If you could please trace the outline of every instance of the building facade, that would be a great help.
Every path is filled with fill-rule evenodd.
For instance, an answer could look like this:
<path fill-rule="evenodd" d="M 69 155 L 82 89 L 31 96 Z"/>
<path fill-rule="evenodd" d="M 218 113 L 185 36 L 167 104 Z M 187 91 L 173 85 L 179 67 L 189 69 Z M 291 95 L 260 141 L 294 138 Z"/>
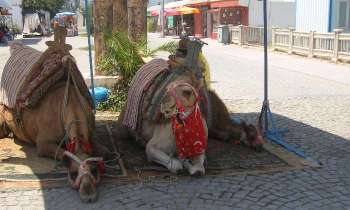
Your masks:
<path fill-rule="evenodd" d="M 297 0 L 296 5 L 296 30 L 305 32 L 314 31 L 321 33 L 331 32 L 335 29 L 342 29 L 346 32 L 350 32 L 350 0 Z"/>
<path fill-rule="evenodd" d="M 282 28 L 295 27 L 296 17 L 296 4 L 295 0 L 268 0 L 267 4 L 268 10 L 268 23 L 269 27 L 277 27 Z M 240 5 L 248 7 L 249 13 L 249 26 L 254 26 L 259 27 L 263 26 L 263 1 L 255 0 L 240 0 Z"/>

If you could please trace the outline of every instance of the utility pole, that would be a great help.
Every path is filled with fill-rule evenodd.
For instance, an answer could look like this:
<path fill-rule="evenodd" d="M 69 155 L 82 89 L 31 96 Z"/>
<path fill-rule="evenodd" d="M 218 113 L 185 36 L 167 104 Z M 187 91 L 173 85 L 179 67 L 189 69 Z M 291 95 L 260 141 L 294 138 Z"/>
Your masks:
<path fill-rule="evenodd" d="M 160 13 L 161 27 L 161 37 L 163 38 L 165 37 L 164 32 L 165 27 L 164 18 L 164 6 L 165 2 L 164 1 L 166 0 L 161 0 L 161 9 Z"/>

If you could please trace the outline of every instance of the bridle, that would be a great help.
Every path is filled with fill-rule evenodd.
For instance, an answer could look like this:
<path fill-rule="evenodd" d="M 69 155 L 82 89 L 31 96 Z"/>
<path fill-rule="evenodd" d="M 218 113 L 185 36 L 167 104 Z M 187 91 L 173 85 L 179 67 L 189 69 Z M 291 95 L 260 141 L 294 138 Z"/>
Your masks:
<path fill-rule="evenodd" d="M 90 177 L 92 181 L 92 184 L 95 185 L 99 182 L 99 175 L 96 179 L 91 172 L 90 167 L 90 165 L 95 164 L 96 164 L 99 172 L 103 174 L 104 168 L 103 158 L 99 157 L 92 157 L 88 158 L 83 161 L 80 160 L 77 156 L 72 153 L 68 151 L 64 151 L 64 156 L 66 156 L 78 164 L 79 168 L 78 169 L 78 174 L 75 180 L 74 181 L 68 167 L 68 179 L 72 187 L 76 189 L 79 189 L 81 183 L 82 177 L 86 175 Z"/>
<path fill-rule="evenodd" d="M 170 88 L 169 93 L 173 98 L 174 96 L 176 108 L 177 109 L 175 115 L 177 118 L 183 121 L 197 109 L 199 109 L 199 107 L 198 103 L 200 100 L 200 98 L 195 88 L 189 84 L 187 83 L 179 83 L 175 85 Z M 176 88 L 180 86 L 186 86 L 191 88 L 193 93 L 195 94 L 195 101 L 193 105 L 188 109 L 188 108 L 186 109 L 176 93 Z"/>
<path fill-rule="evenodd" d="M 73 188 L 78 189 L 81 183 L 82 177 L 86 175 L 90 177 L 94 186 L 99 182 L 99 175 L 97 180 L 92 174 L 90 169 L 90 165 L 96 164 L 98 169 L 99 174 L 104 172 L 104 163 L 102 157 L 92 157 L 88 158 L 83 161 L 78 158 L 75 154 L 80 144 L 83 150 L 86 154 L 91 155 L 92 153 L 92 146 L 90 142 L 91 141 L 79 139 L 75 137 L 76 138 L 69 139 L 66 143 L 66 150 L 63 154 L 78 164 L 78 174 L 75 180 L 73 180 L 71 173 L 68 166 L 68 179 L 70 183 Z M 87 108 L 82 101 L 83 97 L 79 89 L 73 74 L 71 72 L 74 70 L 73 65 L 75 62 L 74 58 L 68 55 L 62 58 L 62 62 L 68 69 L 68 77 L 66 83 L 64 96 L 63 101 L 63 105 L 60 117 L 61 117 L 61 122 L 63 126 L 63 121 L 66 110 L 68 104 L 69 94 L 69 89 L 70 83 L 72 80 L 74 89 L 78 97 L 78 100 L 85 114 L 89 116 L 89 112 L 88 112 Z M 73 121 L 65 130 L 66 136 L 69 132 L 70 126 L 74 123 L 79 123 L 79 121 Z M 89 123 L 89 117 L 86 118 Z"/>

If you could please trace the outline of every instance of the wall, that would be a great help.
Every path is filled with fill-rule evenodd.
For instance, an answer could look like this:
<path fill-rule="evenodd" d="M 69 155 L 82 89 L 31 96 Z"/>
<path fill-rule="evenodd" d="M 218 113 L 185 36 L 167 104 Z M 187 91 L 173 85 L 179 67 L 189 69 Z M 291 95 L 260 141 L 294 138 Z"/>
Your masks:
<path fill-rule="evenodd" d="M 296 30 L 299 31 L 308 32 L 312 30 L 313 30 L 320 33 L 327 33 L 328 31 L 329 14 L 330 0 L 297 0 L 296 11 Z"/>
<path fill-rule="evenodd" d="M 19 26 L 20 30 L 24 29 L 23 28 L 23 20 L 21 4 L 23 2 L 20 0 L 12 0 L 10 1 L 12 9 L 11 10 L 13 21 L 13 23 Z"/>
<path fill-rule="evenodd" d="M 280 0 L 280 1 L 275 0 L 273 1 L 270 0 L 268 3 L 268 23 L 269 27 L 273 26 L 282 28 L 295 27 L 296 11 L 296 5 L 295 1 L 291 0 L 287 1 Z M 263 2 L 255 0 L 241 0 L 241 5 L 249 7 L 249 26 L 263 26 Z"/>

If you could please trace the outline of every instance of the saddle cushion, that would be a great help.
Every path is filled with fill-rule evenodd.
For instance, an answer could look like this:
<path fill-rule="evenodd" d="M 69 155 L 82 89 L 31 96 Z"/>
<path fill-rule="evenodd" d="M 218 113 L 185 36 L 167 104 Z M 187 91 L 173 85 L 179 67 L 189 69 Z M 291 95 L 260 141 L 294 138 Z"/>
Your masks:
<path fill-rule="evenodd" d="M 6 64 L 3 70 L 1 75 L 0 90 L 0 104 L 4 105 L 9 108 L 15 108 L 17 95 L 19 93 L 22 86 L 32 69 L 32 68 L 40 58 L 42 56 L 42 52 L 40 52 L 30 47 L 16 44 L 15 46 L 11 48 L 11 55 Z"/>
<path fill-rule="evenodd" d="M 32 48 L 18 44 L 15 44 L 11 49 L 11 55 L 1 75 L 0 94 L 0 103 L 11 109 L 15 109 L 20 112 L 20 109 L 24 107 L 31 108 L 36 106 L 41 99 L 49 90 L 52 87 L 58 83 L 66 81 L 68 72 L 69 71 L 83 96 L 85 98 L 90 102 L 91 107 L 93 106 L 93 102 L 83 78 L 75 62 L 70 69 L 63 66 L 62 59 L 65 56 L 71 56 L 68 52 L 59 51 L 49 49 L 42 53 Z"/>
<path fill-rule="evenodd" d="M 161 59 L 154 59 L 140 68 L 135 75 L 131 83 L 128 93 L 127 101 L 124 118 L 123 119 L 123 125 L 131 129 L 136 131 L 139 118 L 140 111 L 142 110 L 144 93 L 147 92 L 157 76 L 169 70 L 168 64 L 165 60 Z"/>

